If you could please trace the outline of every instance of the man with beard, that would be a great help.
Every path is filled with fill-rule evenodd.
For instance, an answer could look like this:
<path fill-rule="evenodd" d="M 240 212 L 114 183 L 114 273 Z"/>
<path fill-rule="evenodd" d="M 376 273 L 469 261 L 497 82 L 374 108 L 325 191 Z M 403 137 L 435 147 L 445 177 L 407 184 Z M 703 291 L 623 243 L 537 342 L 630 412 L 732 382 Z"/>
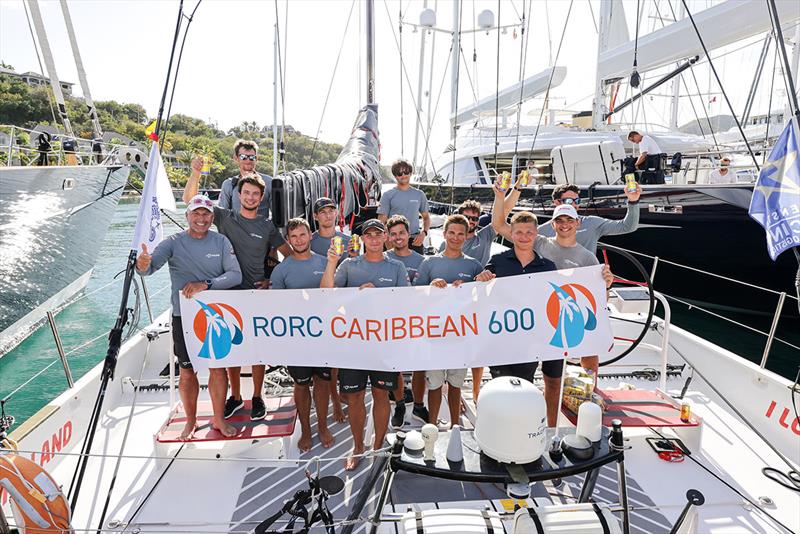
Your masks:
<path fill-rule="evenodd" d="M 219 232 L 228 238 L 232 244 L 242 271 L 242 282 L 236 289 L 266 289 L 269 285 L 265 278 L 264 265 L 265 259 L 272 248 L 276 248 L 285 258 L 293 253 L 291 248 L 287 245 L 272 221 L 258 214 L 258 210 L 265 192 L 265 184 L 258 173 L 247 173 L 238 180 L 237 185 L 240 208 L 238 212 L 217 206 L 213 208 L 214 222 Z M 252 376 L 254 389 L 250 416 L 253 421 L 266 417 L 266 410 L 262 395 L 265 371 L 265 365 L 253 365 Z M 225 403 L 225 418 L 228 419 L 245 406 L 241 394 L 240 381 L 241 367 L 229 367 L 228 374 L 232 393 Z M 186 202 L 197 192 L 200 172 L 192 174 L 183 193 L 183 198 Z M 194 158 L 193 167 L 203 164 L 200 158 Z"/>
<path fill-rule="evenodd" d="M 203 290 L 232 288 L 241 282 L 241 271 L 233 248 L 228 238 L 210 229 L 213 218 L 213 203 L 206 196 L 196 195 L 187 201 L 186 216 L 189 226 L 187 230 L 167 237 L 157 245 L 151 256 L 146 245 L 142 243 L 142 251 L 136 261 L 137 272 L 143 276 L 151 275 L 168 262 L 171 282 L 172 326 L 173 350 L 178 359 L 180 370 L 179 392 L 186 416 L 186 423 L 180 435 L 181 440 L 190 440 L 196 429 L 197 403 L 199 392 L 199 381 L 190 361 L 185 342 L 181 318 L 179 293 L 190 299 Z M 236 429 L 225 421 L 224 410 L 227 382 L 225 368 L 210 368 L 208 386 L 213 408 L 213 426 L 227 438 L 237 434 Z"/>
<path fill-rule="evenodd" d="M 311 449 L 312 441 L 310 421 L 311 395 L 310 386 L 313 381 L 313 396 L 317 417 L 317 427 L 322 447 L 329 448 L 335 441 L 327 425 L 328 402 L 331 380 L 331 369 L 326 367 L 310 367 L 288 366 L 288 371 L 294 382 L 294 397 L 301 426 L 301 436 L 298 442 L 298 447 L 302 453 Z M 300 289 L 319 288 L 327 263 L 326 258 L 313 252 L 310 247 L 311 237 L 310 227 L 307 221 L 301 218 L 295 218 L 288 221 L 287 228 L 287 237 L 294 253 L 274 268 L 271 278 L 271 290 L 286 289 Z"/>

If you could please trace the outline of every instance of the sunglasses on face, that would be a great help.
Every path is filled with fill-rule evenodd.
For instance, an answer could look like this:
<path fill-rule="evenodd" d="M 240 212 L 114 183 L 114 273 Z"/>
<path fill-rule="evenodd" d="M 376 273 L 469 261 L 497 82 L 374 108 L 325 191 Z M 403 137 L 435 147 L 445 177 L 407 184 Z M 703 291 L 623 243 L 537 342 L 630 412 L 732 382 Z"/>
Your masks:
<path fill-rule="evenodd" d="M 242 154 L 239 154 L 239 158 L 242 162 L 247 160 L 252 161 L 256 161 L 257 157 L 257 155 Z"/>
<path fill-rule="evenodd" d="M 563 198 L 562 197 L 561 202 L 568 205 L 579 205 L 582 199 L 578 198 Z"/>
<path fill-rule="evenodd" d="M 401 176 L 408 176 L 412 173 L 411 172 L 410 170 L 403 170 L 394 175 L 398 177 Z"/>
<path fill-rule="evenodd" d="M 465 214 L 465 218 L 469 220 L 467 221 L 476 222 L 480 220 L 481 219 L 477 216 L 466 216 Z"/>

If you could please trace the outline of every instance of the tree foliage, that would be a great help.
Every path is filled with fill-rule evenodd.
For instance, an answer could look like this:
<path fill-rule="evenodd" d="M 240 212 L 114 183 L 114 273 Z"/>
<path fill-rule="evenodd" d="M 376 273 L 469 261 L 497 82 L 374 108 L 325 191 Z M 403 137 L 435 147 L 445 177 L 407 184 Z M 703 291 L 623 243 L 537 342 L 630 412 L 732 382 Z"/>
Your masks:
<path fill-rule="evenodd" d="M 200 119 L 177 113 L 166 122 L 166 133 L 162 132 L 162 145 L 166 153 L 165 162 L 171 182 L 177 186 L 183 185 L 188 177 L 191 159 L 196 155 L 208 156 L 212 161 L 211 173 L 205 185 L 209 187 L 219 186 L 225 178 L 238 173 L 238 167 L 233 157 L 233 146 L 238 138 L 254 140 L 259 146 L 258 172 L 273 174 L 273 142 L 272 125 L 262 126 L 254 121 L 246 121 L 226 132 Z M 54 125 L 50 101 L 52 90 L 48 87 L 33 88 L 18 78 L 0 74 L 0 123 L 32 129 L 40 124 Z M 111 101 L 94 101 L 102 129 L 118 142 L 125 136 L 140 144 L 141 148 L 146 150 L 149 144 L 144 131 L 153 120 L 141 105 Z M 334 162 L 341 149 L 341 145 L 325 143 L 304 135 L 287 125 L 284 132 L 285 161 L 279 164 L 279 173 Z M 92 125 L 83 100 L 65 95 L 68 116 L 76 135 L 89 139 L 93 137 Z"/>

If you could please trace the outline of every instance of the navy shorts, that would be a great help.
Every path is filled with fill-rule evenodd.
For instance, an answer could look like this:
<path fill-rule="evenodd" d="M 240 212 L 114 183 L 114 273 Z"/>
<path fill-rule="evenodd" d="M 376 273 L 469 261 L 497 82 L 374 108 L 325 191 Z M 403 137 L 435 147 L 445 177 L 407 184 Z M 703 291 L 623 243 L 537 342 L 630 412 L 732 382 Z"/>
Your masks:
<path fill-rule="evenodd" d="M 296 385 L 306 386 L 310 384 L 313 376 L 316 376 L 323 380 L 327 381 L 331 381 L 331 369 L 328 367 L 311 367 L 287 366 L 287 370 L 289 374 L 294 381 Z"/>
<path fill-rule="evenodd" d="M 366 389 L 368 379 L 372 387 L 383 390 L 391 391 L 396 388 L 398 381 L 398 373 L 394 371 L 376 371 L 345 369 L 339 369 L 338 377 L 339 381 L 340 393 L 353 393 L 360 392 Z"/>
<path fill-rule="evenodd" d="M 533 382 L 534 376 L 540 362 L 529 362 L 527 363 L 520 363 L 503 365 L 490 367 L 491 377 L 495 378 L 503 376 L 511 376 L 521 378 Z M 549 360 L 542 362 L 542 371 L 545 376 L 551 378 L 561 378 L 563 371 L 563 360 Z"/>
<path fill-rule="evenodd" d="M 187 369 L 191 369 L 193 368 L 189 357 L 185 342 L 181 318 L 180 316 L 172 316 L 172 332 L 173 350 L 177 358 L 180 368 Z"/>

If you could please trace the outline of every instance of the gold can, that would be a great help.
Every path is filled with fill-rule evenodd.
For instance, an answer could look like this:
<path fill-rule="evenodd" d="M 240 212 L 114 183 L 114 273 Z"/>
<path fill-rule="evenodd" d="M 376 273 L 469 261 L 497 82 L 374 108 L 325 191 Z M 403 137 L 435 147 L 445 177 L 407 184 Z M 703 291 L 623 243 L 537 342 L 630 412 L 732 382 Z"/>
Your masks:
<path fill-rule="evenodd" d="M 681 405 L 680 410 L 680 420 L 686 423 L 690 422 L 691 416 L 691 407 L 688 402 L 684 401 Z"/>
<path fill-rule="evenodd" d="M 202 175 L 206 176 L 210 174 L 211 166 L 212 162 L 210 157 L 206 156 L 203 157 L 203 162 L 201 170 L 201 175 Z"/>
<path fill-rule="evenodd" d="M 349 251 L 352 252 L 360 253 L 361 249 L 361 240 L 358 234 L 354 234 L 350 237 L 349 246 Z"/>
<path fill-rule="evenodd" d="M 500 186 L 499 186 L 502 191 L 508 191 L 511 186 L 511 173 L 505 170 L 501 175 L 500 182 Z"/>
<path fill-rule="evenodd" d="M 528 170 L 524 170 L 520 173 L 518 183 L 519 181 L 520 186 L 525 187 L 529 185 L 530 178 L 530 174 Z"/>
<path fill-rule="evenodd" d="M 625 175 L 625 188 L 626 192 L 630 192 L 632 193 L 636 191 L 637 187 L 636 181 L 636 177 L 634 173 L 629 173 Z"/>
<path fill-rule="evenodd" d="M 337 255 L 342 255 L 344 252 L 344 244 L 343 240 L 341 236 L 336 236 L 332 238 L 332 244 Z"/>

